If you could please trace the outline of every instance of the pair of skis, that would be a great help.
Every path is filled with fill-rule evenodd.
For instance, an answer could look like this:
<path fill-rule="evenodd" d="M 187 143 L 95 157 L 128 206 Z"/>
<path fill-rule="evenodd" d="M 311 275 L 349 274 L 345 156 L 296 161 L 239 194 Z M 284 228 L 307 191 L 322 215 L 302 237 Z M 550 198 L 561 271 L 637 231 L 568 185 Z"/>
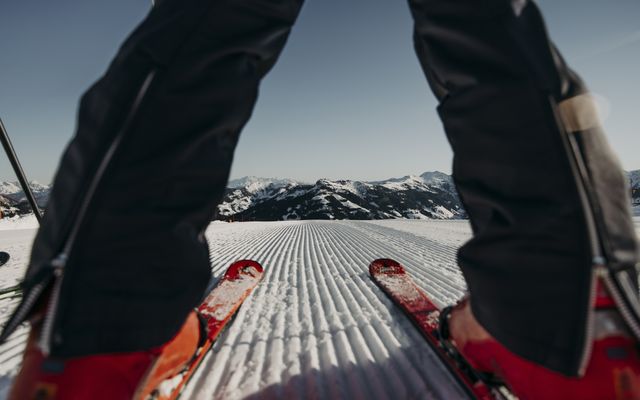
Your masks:
<path fill-rule="evenodd" d="M 411 277 L 398 262 L 388 259 L 377 259 L 370 264 L 369 269 L 372 279 L 385 293 L 414 323 L 451 373 L 472 399 L 485 400 L 505 399 L 502 389 L 484 381 L 475 374 L 472 368 L 464 364 L 464 360 L 456 359 L 449 354 L 441 344 L 438 334 L 438 323 L 440 310 L 414 282 Z M 264 268 L 258 263 L 250 260 L 242 260 L 233 263 L 227 270 L 224 275 L 198 308 L 206 333 L 201 345 L 191 361 L 179 375 L 163 382 L 151 396 L 155 400 L 172 400 L 177 399 L 221 332 L 229 323 L 244 301 L 261 280 Z"/>

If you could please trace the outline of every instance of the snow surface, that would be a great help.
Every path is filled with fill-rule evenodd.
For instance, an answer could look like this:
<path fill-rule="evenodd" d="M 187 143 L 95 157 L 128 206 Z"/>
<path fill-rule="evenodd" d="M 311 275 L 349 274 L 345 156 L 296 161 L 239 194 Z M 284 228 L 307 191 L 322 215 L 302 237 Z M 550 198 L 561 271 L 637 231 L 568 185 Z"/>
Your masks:
<path fill-rule="evenodd" d="M 0 194 L 13 194 L 22 191 L 22 190 L 18 182 L 0 181 Z"/>
<path fill-rule="evenodd" d="M 397 257 L 425 280 L 436 282 L 439 300 L 443 303 L 452 301 L 461 294 L 464 287 L 459 273 L 455 283 L 439 275 L 437 264 L 448 258 L 448 264 L 453 266 L 455 249 L 429 242 L 409 234 L 363 222 L 284 222 L 213 225 L 208 230 L 214 274 L 219 276 L 234 259 L 248 257 L 261 262 L 265 268 L 264 280 L 240 311 L 235 321 L 218 343 L 188 388 L 187 398 L 385 398 L 431 397 L 436 398 L 464 398 L 459 389 L 439 364 L 434 361 L 434 356 L 410 322 L 398 312 L 368 277 L 367 269 L 369 261 L 382 256 Z M 437 253 L 435 261 L 414 255 L 405 257 L 413 240 Z M 434 265 L 434 271 L 423 268 L 425 264 Z"/>
<path fill-rule="evenodd" d="M 466 288 L 455 262 L 456 249 L 471 236 L 468 223 L 463 221 L 383 220 L 379 221 L 303 221 L 236 223 L 212 223 L 207 231 L 214 277 L 220 277 L 231 262 L 243 258 L 252 258 L 262 263 L 265 269 L 264 279 L 239 311 L 233 323 L 221 336 L 184 393 L 184 399 L 270 399 L 275 398 L 352 399 L 386 399 L 409 398 L 459 399 L 465 396 L 410 322 L 370 280 L 367 270 L 369 262 L 376 258 L 389 257 L 399 260 L 415 278 L 418 285 L 429 292 L 440 306 L 455 301 Z M 3 288 L 15 284 L 24 272 L 35 229 L 0 230 L 0 244 L 12 257 L 8 264 L 0 268 L 0 284 Z M 5 397 L 18 368 L 28 329 L 22 327 L 0 349 L 0 399 Z M 5 321 L 18 299 L 0 295 L 0 322 Z M 636 227 L 640 234 L 640 218 L 635 218 Z M 0 221 L 0 227 L 9 222 Z"/>
<path fill-rule="evenodd" d="M 374 184 L 381 185 L 389 189 L 402 190 L 420 188 L 433 187 L 442 189 L 446 186 L 450 186 L 453 187 L 453 181 L 451 176 L 438 171 L 429 171 L 431 172 L 426 172 L 419 176 L 410 175 L 399 178 L 391 178 L 386 180 L 369 182 L 369 184 Z"/>
<path fill-rule="evenodd" d="M 227 183 L 227 187 L 234 189 L 239 188 L 243 188 L 250 192 L 254 192 L 262 190 L 269 186 L 278 187 L 301 184 L 300 182 L 290 179 L 268 178 L 264 178 L 252 176 L 246 176 L 239 179 L 232 180 Z"/>
<path fill-rule="evenodd" d="M 22 216 L 15 216 L 13 217 L 0 219 L 0 231 L 7 230 L 34 229 L 36 229 L 39 225 L 37 220 L 34 214 L 29 214 Z"/>

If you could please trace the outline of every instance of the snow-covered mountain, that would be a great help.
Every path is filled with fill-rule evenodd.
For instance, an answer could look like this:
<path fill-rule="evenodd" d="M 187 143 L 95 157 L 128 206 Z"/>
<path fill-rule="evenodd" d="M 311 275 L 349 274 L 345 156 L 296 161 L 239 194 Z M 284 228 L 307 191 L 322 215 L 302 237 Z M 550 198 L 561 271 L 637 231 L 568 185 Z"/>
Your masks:
<path fill-rule="evenodd" d="M 19 185 L 18 182 L 9 182 L 1 181 L 0 184 L 0 195 L 3 195 L 15 193 L 22 190 L 21 189 Z"/>
<path fill-rule="evenodd" d="M 26 214 L 32 212 L 30 207 L 20 185 L 17 181 L 0 181 L 0 210 L 5 217 L 13 216 L 19 214 Z M 31 181 L 29 184 L 39 206 L 43 208 L 46 206 L 51 189 L 50 185 L 45 185 L 41 184 L 36 181 Z"/>
<path fill-rule="evenodd" d="M 319 180 L 315 183 L 306 183 L 290 179 L 247 177 L 230 181 L 222 203 L 218 206 L 217 219 L 258 220 L 315 219 L 355 219 L 422 218 L 449 219 L 465 218 L 466 214 L 458 197 L 451 176 L 438 171 L 430 171 L 418 176 L 411 175 L 382 181 Z M 0 181 L 0 211 L 6 216 L 30 213 L 30 208 L 17 181 Z M 631 190 L 631 196 L 635 214 L 640 216 L 640 170 L 627 172 Z M 52 187 L 32 181 L 30 185 L 40 207 L 45 208 Z"/>
<path fill-rule="evenodd" d="M 26 200 L 26 198 L 18 181 L 0 181 L 0 195 L 10 198 L 18 202 Z M 45 203 L 51 188 L 50 185 L 43 185 L 36 181 L 30 181 L 29 184 L 31 189 L 35 196 L 38 201 L 41 199 L 45 200 Z"/>
<path fill-rule="evenodd" d="M 249 177 L 231 181 L 222 203 L 218 207 L 217 219 L 252 220 L 324 219 L 380 219 L 401 218 L 424 219 L 457 219 L 467 217 L 458 196 L 451 176 L 438 171 L 430 171 L 418 176 L 411 175 L 382 181 L 319 180 L 314 184 L 302 183 L 289 179 L 280 179 Z M 627 172 L 632 190 L 632 200 L 635 206 L 634 211 L 640 215 L 640 170 Z"/>
<path fill-rule="evenodd" d="M 227 216 L 236 215 L 245 211 L 253 205 L 265 199 L 270 198 L 272 193 L 279 190 L 286 190 L 291 187 L 295 187 L 303 184 L 290 179 L 262 178 L 249 176 L 242 178 L 229 181 L 223 202 L 218 207 L 218 215 L 223 216 Z"/>
<path fill-rule="evenodd" d="M 252 176 L 247 176 L 242 178 L 229 181 L 226 187 L 235 189 L 239 188 L 243 188 L 251 192 L 256 192 L 265 188 L 269 186 L 280 187 L 287 186 L 293 184 L 300 184 L 300 182 L 290 179 L 268 178 L 263 178 Z"/>
<path fill-rule="evenodd" d="M 438 172 L 428 172 L 420 176 L 408 176 L 381 181 L 369 182 L 345 180 L 334 181 L 322 179 L 313 184 L 300 183 L 292 180 L 276 180 L 251 177 L 232 182 L 218 210 L 218 219 L 257 220 L 323 219 L 380 219 L 401 218 L 424 219 L 441 219 L 464 218 L 465 214 L 454 188 L 451 176 Z M 247 187 L 238 186 L 238 182 L 247 181 Z"/>
<path fill-rule="evenodd" d="M 628 177 L 631 190 L 631 195 L 633 207 L 634 216 L 640 216 L 640 170 L 635 170 L 626 173 Z"/>
<path fill-rule="evenodd" d="M 22 193 L 22 189 L 18 181 L 0 181 L 0 195 L 9 195 L 18 193 Z M 30 181 L 29 184 L 34 194 L 49 191 L 51 185 L 43 185 L 36 181 Z"/>
<path fill-rule="evenodd" d="M 633 170 L 635 171 L 626 172 L 627 176 L 629 179 L 630 184 L 631 188 L 640 189 L 640 170 Z"/>

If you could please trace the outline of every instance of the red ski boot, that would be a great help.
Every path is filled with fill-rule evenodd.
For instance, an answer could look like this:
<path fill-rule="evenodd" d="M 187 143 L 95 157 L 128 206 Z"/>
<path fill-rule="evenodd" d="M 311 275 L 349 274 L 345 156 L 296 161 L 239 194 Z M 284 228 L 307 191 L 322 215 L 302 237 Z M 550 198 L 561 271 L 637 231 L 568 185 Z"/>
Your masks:
<path fill-rule="evenodd" d="M 32 329 L 27 342 L 21 369 L 14 382 L 8 400 L 129 400 L 133 399 L 140 400 L 146 399 L 162 381 L 180 372 L 195 354 L 199 344 L 201 327 L 196 312 L 191 312 L 180 330 L 173 339 L 159 347 L 146 351 L 128 353 L 95 355 L 64 359 L 45 357 L 36 344 L 40 329 L 40 323 L 32 323 Z"/>
<path fill-rule="evenodd" d="M 521 400 L 553 400 L 558 399 L 605 400 L 625 400 L 640 399 L 640 360 L 636 341 L 628 331 L 612 300 L 606 292 L 603 286 L 599 285 L 596 304 L 595 323 L 596 328 L 591 357 L 584 376 L 577 378 L 567 377 L 524 359 L 509 351 L 492 337 L 478 322 L 473 315 L 467 298 L 462 301 L 451 310 L 448 322 L 448 332 L 456 348 L 470 365 L 478 371 L 491 374 L 499 379 Z"/>

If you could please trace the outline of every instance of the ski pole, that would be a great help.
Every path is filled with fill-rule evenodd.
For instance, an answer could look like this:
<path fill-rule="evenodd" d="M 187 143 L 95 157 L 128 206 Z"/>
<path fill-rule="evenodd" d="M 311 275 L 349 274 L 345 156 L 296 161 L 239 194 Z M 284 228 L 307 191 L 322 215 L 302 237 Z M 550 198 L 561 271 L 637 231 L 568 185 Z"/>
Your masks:
<path fill-rule="evenodd" d="M 0 138 L 6 154 L 18 179 L 28 201 L 35 215 L 39 224 L 41 222 L 42 216 L 41 212 L 36 202 L 35 198 L 26 178 L 25 174 L 21 166 L 17 156 L 9 138 L 8 134 L 2 121 L 0 118 Z"/>

